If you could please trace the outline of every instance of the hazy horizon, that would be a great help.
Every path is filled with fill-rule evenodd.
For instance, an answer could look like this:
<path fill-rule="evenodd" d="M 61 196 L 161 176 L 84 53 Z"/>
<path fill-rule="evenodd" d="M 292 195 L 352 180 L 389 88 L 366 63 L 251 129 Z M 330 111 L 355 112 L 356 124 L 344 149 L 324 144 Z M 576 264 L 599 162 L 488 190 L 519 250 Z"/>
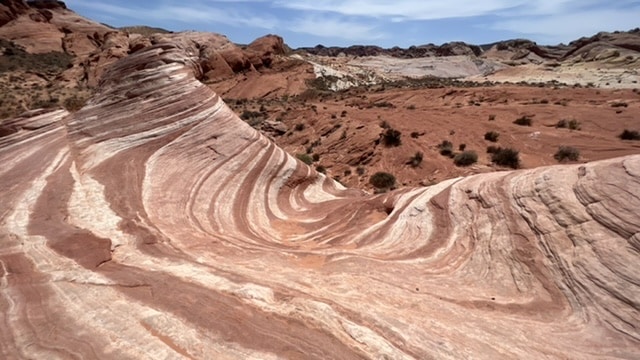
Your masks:
<path fill-rule="evenodd" d="M 546 45 L 565 44 L 581 37 L 593 35 L 601 31 L 626 31 L 639 26 L 640 0 L 621 0 L 614 3 L 597 0 L 542 0 L 535 2 L 520 0 L 490 0 L 482 2 L 463 0 L 434 1 L 404 0 L 389 2 L 377 0 L 312 1 L 308 0 L 199 0 L 186 3 L 173 0 L 147 1 L 106 0 L 99 2 L 79 0 L 64 1 L 70 9 L 90 19 L 117 27 L 143 25 L 178 31 L 194 30 L 220 33 L 237 43 L 248 43 L 259 37 L 270 33 L 282 36 L 291 47 L 313 47 L 320 44 L 327 46 L 374 45 L 387 48 L 395 46 L 406 47 L 431 43 L 438 44 L 455 41 L 462 41 L 478 45 L 516 38 L 524 38 Z"/>

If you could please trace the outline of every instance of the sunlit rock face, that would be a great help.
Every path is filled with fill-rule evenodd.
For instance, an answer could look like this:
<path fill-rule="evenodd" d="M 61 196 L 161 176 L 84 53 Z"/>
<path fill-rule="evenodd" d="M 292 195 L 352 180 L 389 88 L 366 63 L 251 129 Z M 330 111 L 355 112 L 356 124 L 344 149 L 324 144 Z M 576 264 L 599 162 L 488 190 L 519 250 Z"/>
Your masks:
<path fill-rule="evenodd" d="M 403 189 L 377 196 L 346 189 L 298 161 L 240 120 L 214 92 L 197 80 L 203 75 L 197 53 L 169 43 L 149 47 L 115 63 L 104 75 L 95 96 L 76 114 L 60 111 L 5 121 L 0 136 L 0 329 L 1 358 L 226 359 L 320 358 L 443 359 L 640 358 L 640 155 L 580 165 L 566 165 L 453 179 L 425 188 Z"/>

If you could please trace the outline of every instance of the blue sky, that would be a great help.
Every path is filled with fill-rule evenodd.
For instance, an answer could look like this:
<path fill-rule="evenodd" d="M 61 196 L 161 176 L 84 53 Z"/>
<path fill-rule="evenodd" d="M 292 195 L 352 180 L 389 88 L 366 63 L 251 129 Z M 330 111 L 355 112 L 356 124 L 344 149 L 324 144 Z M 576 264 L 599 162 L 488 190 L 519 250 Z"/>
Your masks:
<path fill-rule="evenodd" d="M 347 46 L 357 44 L 371 44 L 385 47 L 417 45 L 431 43 L 439 44 L 451 41 L 462 41 L 479 44 L 514 38 L 527 38 L 542 44 L 567 43 L 582 36 L 590 36 L 600 31 L 628 30 L 640 26 L 640 0 L 438 0 L 398 0 L 394 1 L 368 0 L 198 0 L 191 1 L 167 0 L 145 1 L 121 0 L 65 0 L 67 6 L 81 15 L 113 26 L 140 25 L 156 26 L 175 31 L 190 30 L 216 32 L 226 35 L 235 43 L 248 43 L 260 36 L 271 33 L 281 35 L 291 47 L 323 45 Z"/>

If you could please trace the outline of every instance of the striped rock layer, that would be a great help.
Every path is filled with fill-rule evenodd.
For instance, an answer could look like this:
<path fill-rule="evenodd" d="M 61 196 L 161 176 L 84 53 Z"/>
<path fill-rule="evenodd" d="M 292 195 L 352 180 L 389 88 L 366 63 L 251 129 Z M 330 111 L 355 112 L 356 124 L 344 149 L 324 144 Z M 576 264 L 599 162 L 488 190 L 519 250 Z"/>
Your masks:
<path fill-rule="evenodd" d="M 105 74 L 93 99 L 76 114 L 60 111 L 15 119 L 6 125 L 0 147 L 0 358 L 227 359 L 317 358 L 442 359 L 640 358 L 640 155 L 592 163 L 486 174 L 449 180 L 430 187 L 399 190 L 377 196 L 344 187 L 293 158 L 239 119 L 210 88 L 197 81 L 202 75 L 197 52 L 171 43 L 151 47 L 115 63 Z"/>

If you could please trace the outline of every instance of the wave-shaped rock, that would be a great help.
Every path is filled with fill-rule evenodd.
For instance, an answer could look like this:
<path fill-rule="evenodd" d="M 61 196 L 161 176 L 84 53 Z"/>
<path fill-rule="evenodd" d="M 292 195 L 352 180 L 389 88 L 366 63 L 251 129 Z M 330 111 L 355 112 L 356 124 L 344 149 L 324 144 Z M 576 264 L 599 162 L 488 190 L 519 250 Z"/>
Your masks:
<path fill-rule="evenodd" d="M 638 270 L 640 255 L 640 155 L 586 164 L 559 166 L 452 179 L 427 188 L 403 189 L 377 196 L 345 188 L 295 159 L 239 119 L 214 92 L 197 80 L 203 76 L 199 53 L 169 42 L 143 49 L 115 63 L 103 76 L 95 96 L 76 114 L 60 111 L 16 119 L 0 139 L 0 280 L 0 350 L 3 358 L 335 358 L 444 359 L 475 358 L 640 358 L 640 276 Z"/>

